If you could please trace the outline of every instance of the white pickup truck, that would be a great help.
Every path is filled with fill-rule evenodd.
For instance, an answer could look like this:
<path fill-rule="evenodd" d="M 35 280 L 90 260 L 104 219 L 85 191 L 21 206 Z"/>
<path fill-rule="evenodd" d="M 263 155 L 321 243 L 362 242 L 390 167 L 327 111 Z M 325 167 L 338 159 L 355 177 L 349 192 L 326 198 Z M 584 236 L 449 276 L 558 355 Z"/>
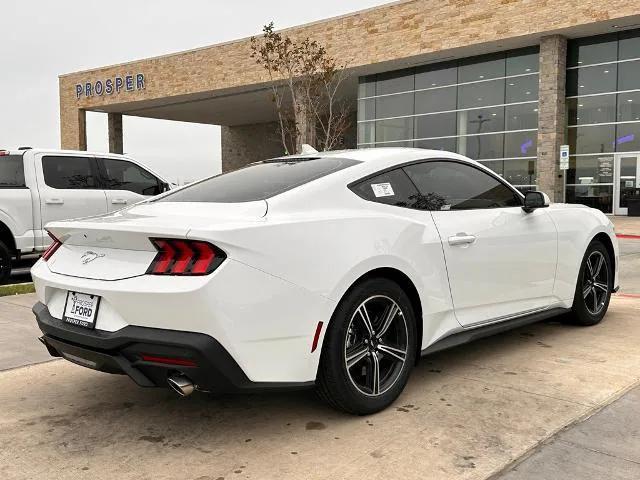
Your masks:
<path fill-rule="evenodd" d="M 158 175 L 134 160 L 122 155 L 73 151 L 22 148 L 18 150 L 0 150 L 0 281 L 6 280 L 10 275 L 12 258 L 44 251 L 51 242 L 43 226 L 52 221 L 102 214 L 123 208 L 127 205 L 161 193 L 169 189 L 170 185 Z"/>

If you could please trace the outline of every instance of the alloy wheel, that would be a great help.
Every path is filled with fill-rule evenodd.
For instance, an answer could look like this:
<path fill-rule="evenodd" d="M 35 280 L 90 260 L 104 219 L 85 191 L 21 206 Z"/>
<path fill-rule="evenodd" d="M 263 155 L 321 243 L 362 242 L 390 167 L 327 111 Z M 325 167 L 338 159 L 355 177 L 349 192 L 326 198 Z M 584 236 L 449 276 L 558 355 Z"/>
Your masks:
<path fill-rule="evenodd" d="M 590 314 L 595 316 L 601 313 L 605 306 L 609 293 L 609 271 L 607 263 L 603 253 L 597 250 L 589 254 L 583 274 L 582 291 L 586 309 Z"/>
<path fill-rule="evenodd" d="M 354 387 L 361 393 L 368 396 L 378 396 L 383 394 L 391 388 L 400 377 L 407 359 L 408 351 L 408 332 L 405 316 L 396 302 L 387 296 L 376 295 L 368 298 L 360 304 L 352 316 L 348 327 L 344 350 L 344 360 L 349 379 Z"/>

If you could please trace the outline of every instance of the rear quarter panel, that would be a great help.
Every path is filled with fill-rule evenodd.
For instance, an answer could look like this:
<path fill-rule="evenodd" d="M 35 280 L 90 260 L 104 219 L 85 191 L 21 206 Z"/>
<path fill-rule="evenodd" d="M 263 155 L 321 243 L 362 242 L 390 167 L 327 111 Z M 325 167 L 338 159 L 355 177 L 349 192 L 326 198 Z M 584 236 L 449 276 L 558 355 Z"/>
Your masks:
<path fill-rule="evenodd" d="M 279 212 L 278 206 L 270 206 L 264 223 L 243 228 L 195 230 L 189 232 L 189 238 L 209 238 L 233 259 L 273 275 L 338 303 L 349 288 L 363 275 L 378 268 L 393 268 L 402 272 L 412 281 L 420 295 L 424 322 L 423 347 L 452 329 L 460 327 L 454 315 L 441 242 L 430 213 L 368 202 L 347 191 L 342 201 L 333 197 L 343 208 L 304 208 L 288 210 L 286 214 Z"/>

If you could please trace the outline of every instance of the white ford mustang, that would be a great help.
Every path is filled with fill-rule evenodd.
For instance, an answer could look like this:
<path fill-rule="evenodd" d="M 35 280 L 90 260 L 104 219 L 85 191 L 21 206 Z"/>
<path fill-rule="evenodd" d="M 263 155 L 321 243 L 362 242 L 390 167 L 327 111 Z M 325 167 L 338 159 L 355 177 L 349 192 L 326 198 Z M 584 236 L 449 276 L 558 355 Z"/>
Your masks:
<path fill-rule="evenodd" d="M 419 356 L 559 314 L 578 325 L 594 325 L 605 316 L 612 291 L 617 287 L 618 246 L 611 222 L 599 211 L 579 205 L 550 204 L 546 195 L 535 191 L 523 195 L 486 167 L 457 154 L 419 149 L 374 149 L 310 154 L 264 161 L 175 190 L 109 215 L 48 224 L 54 243 L 32 270 L 39 301 L 33 309 L 49 353 L 100 371 L 128 374 L 140 386 L 170 386 L 185 396 L 194 391 L 245 391 L 312 387 L 334 407 L 359 415 L 386 408 L 402 391 Z"/>

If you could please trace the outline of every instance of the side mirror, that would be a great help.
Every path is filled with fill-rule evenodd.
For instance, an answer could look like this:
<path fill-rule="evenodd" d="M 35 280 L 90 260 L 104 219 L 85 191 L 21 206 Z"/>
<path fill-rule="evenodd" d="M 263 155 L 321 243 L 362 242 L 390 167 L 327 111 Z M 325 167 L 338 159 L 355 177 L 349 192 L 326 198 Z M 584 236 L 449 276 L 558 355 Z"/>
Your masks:
<path fill-rule="evenodd" d="M 526 213 L 530 213 L 539 208 L 545 208 L 549 206 L 550 202 L 549 197 L 545 193 L 536 191 L 529 191 L 525 193 L 524 203 L 522 208 Z"/>

